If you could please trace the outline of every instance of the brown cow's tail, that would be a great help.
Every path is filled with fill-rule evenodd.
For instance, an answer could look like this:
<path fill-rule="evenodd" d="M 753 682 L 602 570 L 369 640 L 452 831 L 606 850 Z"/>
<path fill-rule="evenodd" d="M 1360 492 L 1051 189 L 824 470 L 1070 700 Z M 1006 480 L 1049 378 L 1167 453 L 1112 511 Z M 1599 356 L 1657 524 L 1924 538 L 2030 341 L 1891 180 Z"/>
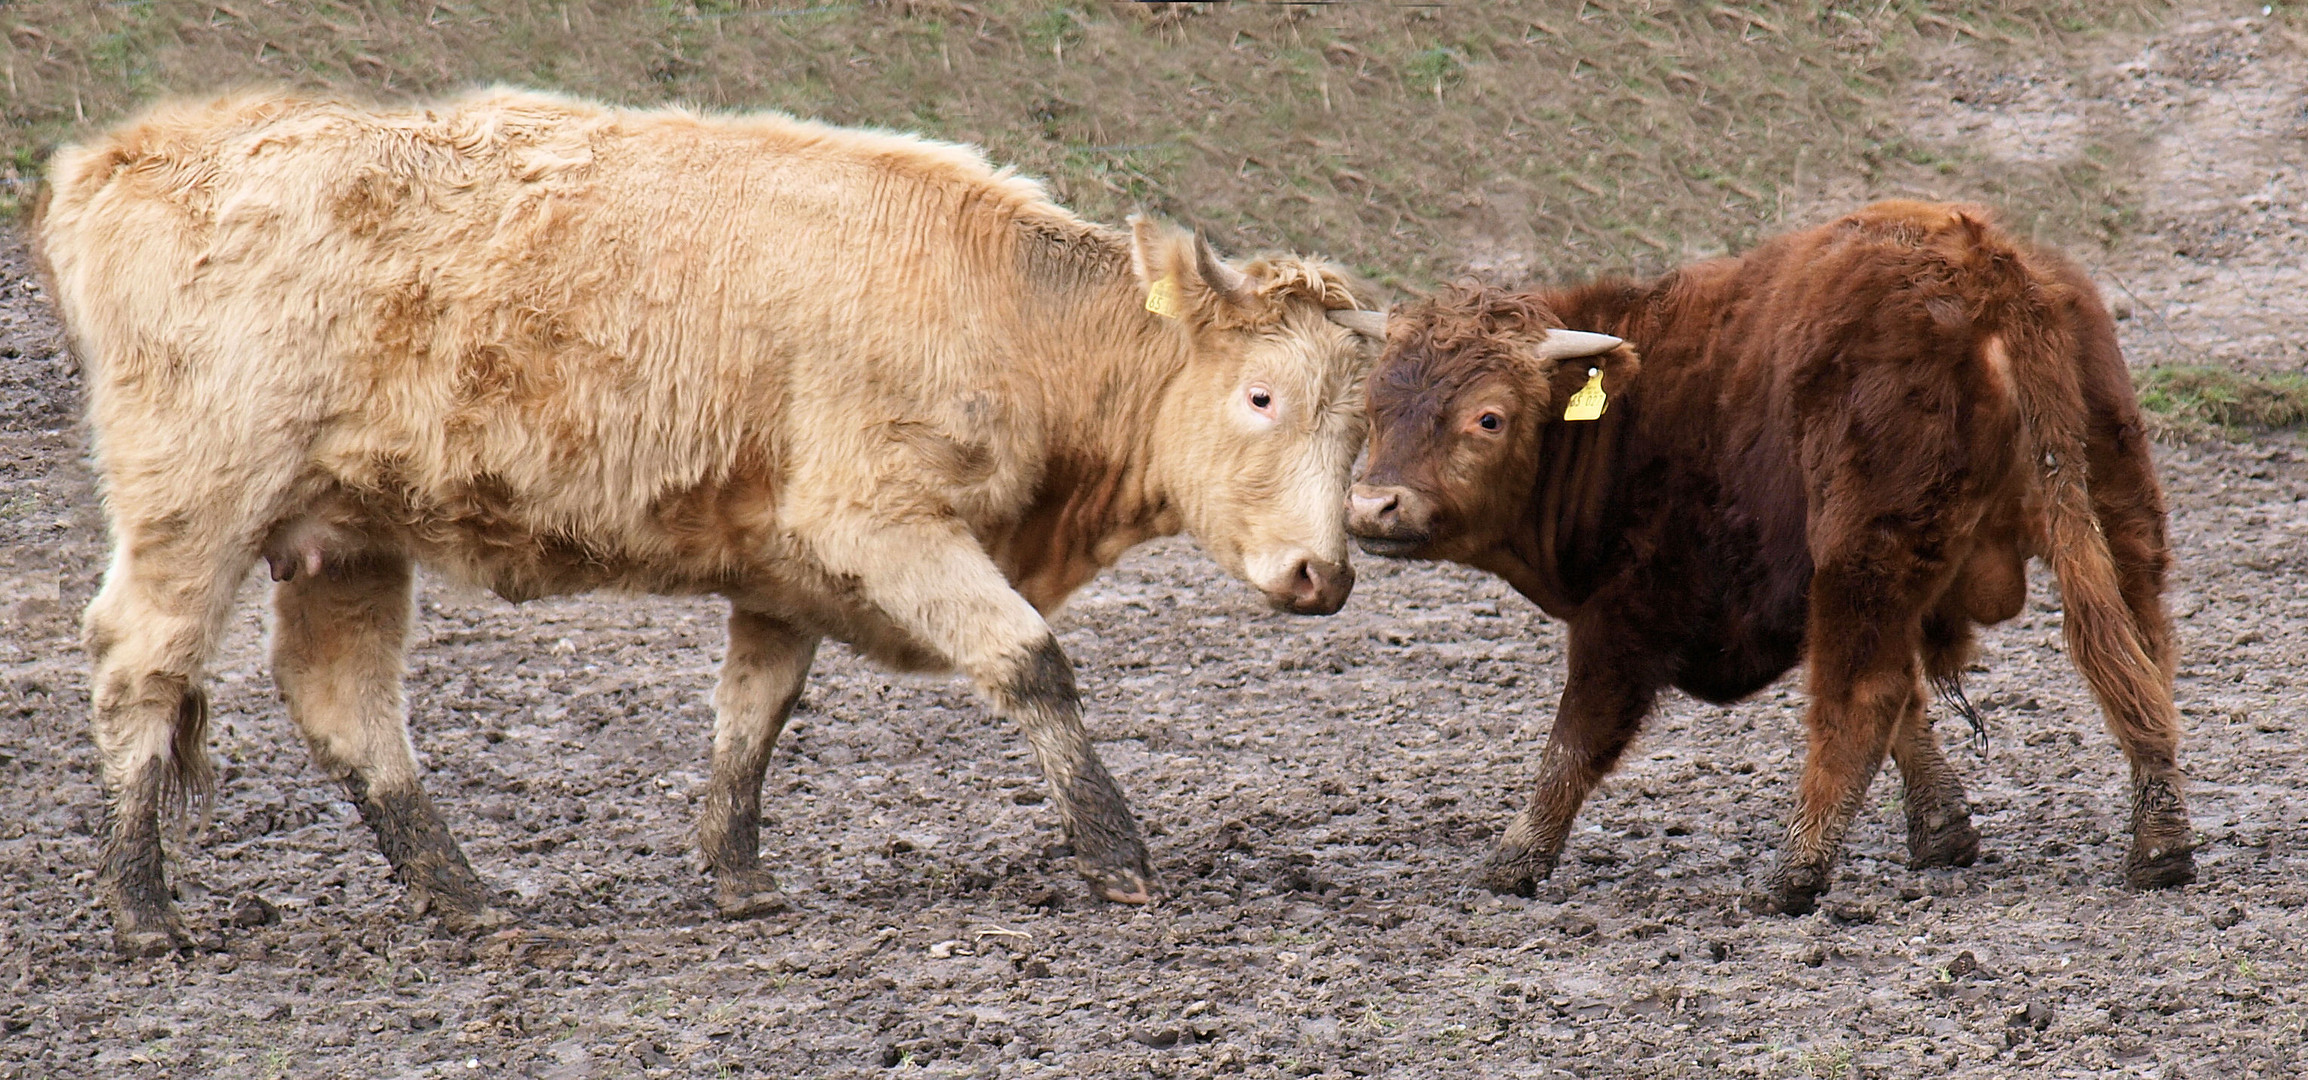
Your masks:
<path fill-rule="evenodd" d="M 2051 276 L 2029 273 L 2025 298 L 2015 297 L 2005 319 L 1997 319 L 2027 437 L 2023 442 L 2045 516 L 2040 553 L 2057 576 L 2064 604 L 2064 636 L 2072 657 L 2126 749 L 2146 752 L 2134 758 L 2135 770 L 2169 771 L 2176 757 L 2177 716 L 2163 648 L 2134 613 L 2123 592 L 2121 575 L 2091 496 L 2087 441 L 2090 419 L 2079 372 L 2083 343 L 2072 309 L 2097 302 Z"/>
<path fill-rule="evenodd" d="M 2027 438 L 2020 440 L 2044 516 L 2039 553 L 2052 567 L 2062 592 L 2064 636 L 2071 658 L 2091 688 L 2111 731 L 2131 762 L 2134 842 L 2126 861 L 2131 884 L 2140 888 L 2192 881 L 2191 832 L 2179 793 L 2180 775 L 2176 765 L 2179 728 L 2166 638 L 2154 612 L 2138 612 L 2125 596 L 2124 580 L 2105 531 L 2124 523 L 2102 520 L 2093 498 L 2088 440 L 2093 416 L 2083 388 L 2087 364 L 2122 362 L 2086 340 L 2094 332 L 2086 320 L 2107 318 L 2083 278 L 2064 280 L 2028 267 L 2028 258 L 1988 233 L 1983 246 L 2002 250 L 1986 255 L 2022 287 L 2006 294 L 2001 317 L 1989 317 L 2006 355 Z"/>

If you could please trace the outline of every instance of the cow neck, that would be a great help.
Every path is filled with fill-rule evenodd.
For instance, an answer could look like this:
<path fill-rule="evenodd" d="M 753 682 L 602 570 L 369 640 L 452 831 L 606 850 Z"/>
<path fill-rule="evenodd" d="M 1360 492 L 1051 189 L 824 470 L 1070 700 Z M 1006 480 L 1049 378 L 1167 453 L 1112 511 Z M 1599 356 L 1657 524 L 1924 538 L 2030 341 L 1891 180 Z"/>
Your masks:
<path fill-rule="evenodd" d="M 1122 261 L 1094 289 L 1076 285 L 1054 318 L 1063 321 L 1040 339 L 1060 343 L 1053 355 L 1036 358 L 1041 370 L 1065 372 L 1041 386 L 1047 438 L 1039 485 L 999 553 L 1004 570 L 1020 593 L 1046 613 L 1139 542 L 1180 531 L 1179 517 L 1161 486 L 1154 459 L 1160 404 L 1188 361 L 1186 338 L 1177 328 L 1148 314 L 1125 252 Z"/>
<path fill-rule="evenodd" d="M 1525 509 L 1500 545 L 1476 566 L 1499 575 L 1550 614 L 1568 618 L 1593 593 L 1605 544 L 1606 514 L 1615 496 L 1615 482 L 1625 437 L 1639 408 L 1635 392 L 1615 396 L 1603 418 L 1593 421 L 1551 421 L 1541 429 L 1534 479 Z"/>

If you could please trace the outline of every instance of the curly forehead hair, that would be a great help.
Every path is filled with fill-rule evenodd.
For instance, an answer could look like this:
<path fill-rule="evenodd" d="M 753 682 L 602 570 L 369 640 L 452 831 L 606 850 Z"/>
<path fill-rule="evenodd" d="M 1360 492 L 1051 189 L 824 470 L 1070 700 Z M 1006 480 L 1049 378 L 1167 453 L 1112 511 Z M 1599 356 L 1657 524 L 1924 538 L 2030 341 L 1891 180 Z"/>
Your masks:
<path fill-rule="evenodd" d="M 1455 284 L 1433 296 L 1408 305 L 1396 315 L 1390 330 L 1390 340 L 1401 334 L 1404 345 L 1414 345 L 1431 354 L 1458 354 L 1478 345 L 1505 348 L 1510 338 L 1525 337 L 1563 327 L 1562 321 L 1534 293 L 1516 292 L 1478 284 Z"/>
<path fill-rule="evenodd" d="M 1260 329 L 1281 323 L 1286 300 L 1301 298 L 1314 302 L 1326 310 L 1349 310 L 1360 307 L 1354 282 L 1344 270 L 1326 260 L 1292 255 L 1259 255 L 1240 266 L 1250 283 L 1251 293 L 1260 302 L 1230 311 L 1229 325 L 1245 329 Z"/>
<path fill-rule="evenodd" d="M 1561 320 L 1535 294 L 1511 292 L 1490 286 L 1459 284 L 1399 309 L 1390 319 L 1386 352 L 1371 380 L 1371 407 L 1378 411 L 1417 397 L 1446 402 L 1475 379 L 1496 371 L 1520 340 L 1563 326 Z"/>

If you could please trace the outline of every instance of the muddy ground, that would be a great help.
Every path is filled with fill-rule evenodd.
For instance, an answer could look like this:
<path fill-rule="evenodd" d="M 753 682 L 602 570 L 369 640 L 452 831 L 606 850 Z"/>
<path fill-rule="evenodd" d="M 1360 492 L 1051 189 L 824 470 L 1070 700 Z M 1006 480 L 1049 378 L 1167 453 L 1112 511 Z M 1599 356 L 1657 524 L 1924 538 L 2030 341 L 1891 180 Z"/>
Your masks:
<path fill-rule="evenodd" d="M 0 262 L 0 1077 L 1249 1076 L 2302 1076 L 2307 713 L 2308 445 L 2281 435 L 2164 447 L 2179 565 L 2173 582 L 2202 883 L 2153 896 L 2122 891 L 2123 764 L 2060 647 L 2056 601 L 2040 581 L 2024 616 L 1990 632 L 1969 687 L 1992 727 L 1984 757 L 1942 709 L 1942 734 L 1971 787 L 1987 853 L 1966 871 L 1905 870 L 1894 782 L 1880 779 L 1824 912 L 1797 919 L 1745 915 L 1740 901 L 1773 853 L 1800 761 L 1800 694 L 1793 679 L 1729 710 L 1670 697 L 1623 769 L 1588 806 L 1561 871 L 1528 902 L 1468 890 L 1467 875 L 1520 801 L 1560 688 L 1560 630 L 1497 582 L 1457 569 L 1363 561 L 1354 602 L 1328 620 L 1273 616 L 1183 541 L 1149 545 L 1086 590 L 1061 621 L 1104 755 L 1144 820 L 1167 896 L 1143 911 L 1085 900 L 1020 739 L 950 682 L 891 677 L 829 647 L 771 770 L 764 841 L 792 910 L 737 925 L 713 920 L 689 836 L 703 773 L 721 614 L 713 602 L 597 597 L 520 606 L 426 584 L 411 656 L 414 729 L 430 786 L 477 865 L 544 937 L 448 939 L 406 919 L 367 831 L 298 745 L 262 663 L 263 584 L 252 579 L 212 678 L 221 782 L 212 811 L 171 848 L 173 881 L 206 949 L 162 961 L 120 962 L 90 892 L 99 804 L 74 622 L 102 567 L 101 522 L 80 452 L 76 376 L 14 236 Z M 1912 104 L 1918 123 L 2026 155 L 2080 123 L 2136 123 L 2162 170 L 2134 240 L 2088 259 L 2130 307 L 2126 345 L 2138 357 L 2298 369 L 2307 317 L 2299 45 L 2217 6 L 2144 40 L 2112 43 L 2080 77 L 1994 67 L 1951 52 Z"/>

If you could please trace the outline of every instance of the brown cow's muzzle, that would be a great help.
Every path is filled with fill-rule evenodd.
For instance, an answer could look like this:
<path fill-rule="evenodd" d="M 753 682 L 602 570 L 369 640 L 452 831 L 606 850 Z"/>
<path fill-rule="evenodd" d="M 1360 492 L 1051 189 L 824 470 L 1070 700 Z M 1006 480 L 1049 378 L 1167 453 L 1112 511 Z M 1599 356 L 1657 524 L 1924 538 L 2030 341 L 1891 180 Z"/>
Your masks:
<path fill-rule="evenodd" d="M 1410 488 L 1356 483 L 1349 492 L 1347 529 L 1364 551 L 1374 555 L 1389 557 L 1412 557 L 1432 541 L 1432 503 Z"/>
<path fill-rule="evenodd" d="M 1354 575 L 1350 565 L 1309 558 L 1299 562 L 1290 579 L 1286 592 L 1268 592 L 1268 600 L 1279 610 L 1302 615 L 1327 615 L 1335 613 L 1343 606 L 1353 587 Z"/>

